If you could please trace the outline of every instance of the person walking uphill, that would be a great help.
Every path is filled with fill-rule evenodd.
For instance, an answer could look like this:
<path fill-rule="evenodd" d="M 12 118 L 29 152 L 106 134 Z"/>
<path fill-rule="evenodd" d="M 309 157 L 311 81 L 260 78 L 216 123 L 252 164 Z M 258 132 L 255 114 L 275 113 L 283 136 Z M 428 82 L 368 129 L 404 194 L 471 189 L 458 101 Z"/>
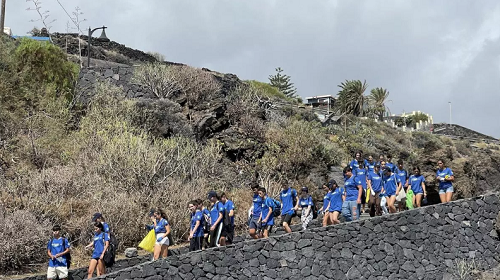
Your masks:
<path fill-rule="evenodd" d="M 262 199 L 259 195 L 259 187 L 256 185 L 252 187 L 253 193 L 253 208 L 250 219 L 249 224 L 249 232 L 250 236 L 254 239 L 258 239 L 258 235 L 257 233 L 259 229 L 260 231 L 260 224 L 261 220 L 260 220 L 262 208 Z"/>
<path fill-rule="evenodd" d="M 275 205 L 273 199 L 267 196 L 267 194 L 266 189 L 261 187 L 260 189 L 259 187 L 259 196 L 261 197 L 262 201 L 262 209 L 261 216 L 260 220 L 262 221 L 262 231 L 261 238 L 265 238 L 269 237 L 269 233 L 274 225 L 274 217 L 273 213 Z"/>
<path fill-rule="evenodd" d="M 322 226 L 325 227 L 331 224 L 331 222 L 329 212 L 330 203 L 332 192 L 331 187 L 331 183 L 332 181 L 336 184 L 335 180 L 332 180 L 329 183 L 325 184 L 324 183 L 322 187 L 325 192 L 326 192 L 323 199 L 323 205 L 321 209 L 319 210 L 323 215 Z"/>
<path fill-rule="evenodd" d="M 221 235 L 223 224 L 223 215 L 224 209 L 223 204 L 219 201 L 219 197 L 215 191 L 210 191 L 208 194 L 208 198 L 212 205 L 210 212 L 211 225 L 210 229 L 209 240 L 209 247 L 214 247 L 219 246 L 219 240 Z"/>
<path fill-rule="evenodd" d="M 296 211 L 298 211 L 299 207 L 301 208 L 301 217 L 302 229 L 304 230 L 306 229 L 308 224 L 313 220 L 313 202 L 312 197 L 308 192 L 308 188 L 304 186 L 304 187 L 301 188 L 301 194 L 294 209 Z"/>
<path fill-rule="evenodd" d="M 287 233 L 291 233 L 292 231 L 290 227 L 292 217 L 294 214 L 294 200 L 296 199 L 297 195 L 297 191 L 294 189 L 290 188 L 290 186 L 286 183 L 283 184 L 283 189 L 280 193 L 280 199 L 282 204 L 281 215 L 282 223 L 284 228 Z"/>
<path fill-rule="evenodd" d="M 342 210 L 342 208 L 343 202 L 345 198 L 344 194 L 345 194 L 344 188 L 339 187 L 335 180 L 332 179 L 328 184 L 328 188 L 329 188 L 331 193 L 328 211 L 331 224 L 339 224 L 340 222 L 338 218 Z"/>
<path fill-rule="evenodd" d="M 49 242 L 47 246 L 47 252 L 49 259 L 47 274 L 47 279 L 59 279 L 63 280 L 68 278 L 68 266 L 69 262 L 68 258 L 70 250 L 70 244 L 66 238 L 61 237 L 60 233 L 61 229 L 59 225 L 55 225 L 52 230 L 53 230 L 53 236 Z"/>
<path fill-rule="evenodd" d="M 367 179 L 368 186 L 371 190 L 370 191 L 369 203 L 368 205 L 370 212 L 370 217 L 374 217 L 375 215 L 380 216 L 382 215 L 382 210 L 380 205 L 381 203 L 381 195 L 383 192 L 383 185 L 382 178 L 380 174 L 380 166 L 375 164 L 374 170 L 369 172 Z"/>
<path fill-rule="evenodd" d="M 450 202 L 451 201 L 454 190 L 452 182 L 454 181 L 454 175 L 451 169 L 445 166 L 445 164 L 444 160 L 440 159 L 439 161 L 438 159 L 438 169 L 436 173 L 436 179 L 439 183 L 439 193 L 440 199 L 442 203 Z"/>
<path fill-rule="evenodd" d="M 343 169 L 344 176 L 346 179 L 344 185 L 345 190 L 346 194 L 345 199 L 342 206 L 342 213 L 346 220 L 347 221 L 351 221 L 358 220 L 360 216 L 361 199 L 363 190 L 361 182 L 357 181 L 355 176 L 353 175 L 351 167 L 348 166 Z"/>
<path fill-rule="evenodd" d="M 234 236 L 234 202 L 228 199 L 226 194 L 222 192 L 221 197 L 221 203 L 223 204 L 224 212 L 223 224 L 223 228 L 221 232 L 220 245 L 223 246 L 227 245 L 232 243 Z"/>
<path fill-rule="evenodd" d="M 94 272 L 97 267 L 97 276 L 101 276 L 101 275 L 105 274 L 105 266 L 103 258 L 106 251 L 109 245 L 109 235 L 104 232 L 104 228 L 102 222 L 95 222 L 94 227 L 94 234 L 93 241 L 85 247 L 85 249 L 94 248 L 91 260 L 89 265 L 88 272 L 88 279 L 92 278 Z"/>
<path fill-rule="evenodd" d="M 385 177 L 384 188 L 387 199 L 388 208 L 390 213 L 396 213 L 396 209 L 394 205 L 396 199 L 398 188 L 400 181 L 397 176 L 393 173 L 392 174 L 392 170 L 390 167 L 386 166 L 383 171 Z"/>
<path fill-rule="evenodd" d="M 204 233 L 204 219 L 202 211 L 198 207 L 198 200 L 192 200 L 188 205 L 188 207 L 191 212 L 191 219 L 189 239 L 190 243 L 189 251 L 194 251 L 201 250 L 202 248 Z"/>
<path fill-rule="evenodd" d="M 170 245 L 169 238 L 170 233 L 171 229 L 165 213 L 162 209 L 158 208 L 150 211 L 149 215 L 153 223 L 153 229 L 155 230 L 156 238 L 156 242 L 154 248 L 153 259 L 156 260 L 161 256 L 165 259 L 168 255 L 168 246 Z"/>

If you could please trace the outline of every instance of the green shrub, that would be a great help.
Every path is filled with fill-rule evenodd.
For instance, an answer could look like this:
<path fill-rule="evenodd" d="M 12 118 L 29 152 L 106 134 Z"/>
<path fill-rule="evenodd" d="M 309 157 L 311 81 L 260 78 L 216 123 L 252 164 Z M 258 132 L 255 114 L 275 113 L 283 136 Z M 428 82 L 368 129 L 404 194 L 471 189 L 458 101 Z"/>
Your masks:
<path fill-rule="evenodd" d="M 262 95 L 262 96 L 272 98 L 278 98 L 287 100 L 291 99 L 277 89 L 279 88 L 274 87 L 267 83 L 261 82 L 255 80 L 251 80 L 247 82 L 253 87 L 259 90 Z"/>

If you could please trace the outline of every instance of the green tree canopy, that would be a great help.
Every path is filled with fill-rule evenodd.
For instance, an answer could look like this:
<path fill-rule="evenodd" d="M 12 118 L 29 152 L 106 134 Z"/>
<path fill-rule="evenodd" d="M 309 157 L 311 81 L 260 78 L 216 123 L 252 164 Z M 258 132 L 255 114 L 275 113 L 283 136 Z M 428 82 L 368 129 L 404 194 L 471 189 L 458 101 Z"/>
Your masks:
<path fill-rule="evenodd" d="M 364 92 L 366 91 L 367 87 L 366 81 L 362 82 L 359 80 L 347 80 L 339 85 L 340 89 L 341 89 L 338 94 L 338 98 L 336 102 L 334 110 L 340 114 L 351 114 L 357 116 L 364 116 L 368 110 L 367 98 L 365 97 Z"/>
<path fill-rule="evenodd" d="M 284 71 L 279 67 L 275 69 L 277 73 L 274 75 L 270 75 L 269 78 L 270 84 L 275 87 L 281 92 L 287 96 L 292 98 L 296 97 L 297 90 L 296 89 L 293 83 L 290 82 L 291 77 L 287 75 L 282 73 Z"/>

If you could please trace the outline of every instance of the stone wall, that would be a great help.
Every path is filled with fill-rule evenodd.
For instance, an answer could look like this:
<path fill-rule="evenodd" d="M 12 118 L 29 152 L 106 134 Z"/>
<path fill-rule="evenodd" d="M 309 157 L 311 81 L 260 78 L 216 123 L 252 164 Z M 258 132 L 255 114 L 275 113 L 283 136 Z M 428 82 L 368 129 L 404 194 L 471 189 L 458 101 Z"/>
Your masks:
<path fill-rule="evenodd" d="M 456 262 L 460 260 L 474 261 L 479 269 L 487 269 L 497 266 L 500 260 L 500 242 L 494 226 L 500 207 L 500 201 L 496 194 L 430 206 L 395 214 L 323 228 L 315 228 L 310 230 L 275 236 L 267 239 L 245 241 L 230 246 L 172 256 L 165 260 L 148 262 L 103 276 L 102 279 L 293 279 L 441 279 L 446 276 L 450 276 L 457 271 Z"/>

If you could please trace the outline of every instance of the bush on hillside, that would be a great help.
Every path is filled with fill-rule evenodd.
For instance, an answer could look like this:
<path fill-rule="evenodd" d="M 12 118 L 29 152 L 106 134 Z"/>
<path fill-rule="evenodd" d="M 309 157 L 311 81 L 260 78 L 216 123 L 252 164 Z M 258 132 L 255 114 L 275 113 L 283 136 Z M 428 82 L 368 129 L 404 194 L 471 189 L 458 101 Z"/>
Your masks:
<path fill-rule="evenodd" d="M 0 252 L 0 271 L 19 270 L 25 268 L 26 263 L 33 263 L 33 261 L 40 261 L 47 258 L 46 247 L 49 240 L 49 234 L 51 231 L 52 225 L 46 221 L 37 217 L 28 211 L 22 210 L 16 210 L 12 212 L 8 212 L 4 209 L 0 207 L 0 245 L 2 249 Z"/>

